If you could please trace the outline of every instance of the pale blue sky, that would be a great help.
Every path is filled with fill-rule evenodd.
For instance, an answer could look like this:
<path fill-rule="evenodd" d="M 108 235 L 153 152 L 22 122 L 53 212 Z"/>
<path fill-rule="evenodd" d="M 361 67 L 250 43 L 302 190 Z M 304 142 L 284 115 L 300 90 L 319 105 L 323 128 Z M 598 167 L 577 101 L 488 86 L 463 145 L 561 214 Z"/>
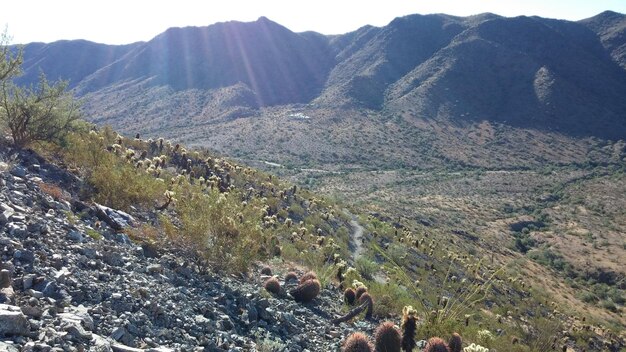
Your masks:
<path fill-rule="evenodd" d="M 85 39 L 106 44 L 119 44 L 148 40 L 170 27 L 193 26 L 203 26 L 218 22 L 231 20 L 252 21 L 261 16 L 265 16 L 297 32 L 312 30 L 327 34 L 335 34 L 349 32 L 367 24 L 379 26 L 387 24 L 395 17 L 416 13 L 444 13 L 461 16 L 490 12 L 505 16 L 531 15 L 572 20 L 587 18 L 605 10 L 626 13 L 626 0 L 393 0 L 374 1 L 360 0 L 309 0 L 305 1 L 291 0 L 180 0 L 173 1 L 151 0 L 11 0 L 3 0 L 0 6 L 0 26 L 7 26 L 14 43 L 24 43 L 36 41 L 49 42 L 62 39 Z"/>

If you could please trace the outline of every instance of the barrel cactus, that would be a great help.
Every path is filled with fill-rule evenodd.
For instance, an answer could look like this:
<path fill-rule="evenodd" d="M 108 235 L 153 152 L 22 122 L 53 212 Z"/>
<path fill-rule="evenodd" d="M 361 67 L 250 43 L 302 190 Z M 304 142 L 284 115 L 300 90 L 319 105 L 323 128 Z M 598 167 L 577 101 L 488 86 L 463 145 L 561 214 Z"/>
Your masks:
<path fill-rule="evenodd" d="M 320 282 L 316 279 L 310 279 L 300 284 L 294 289 L 290 291 L 291 296 L 294 297 L 295 301 L 298 302 L 306 303 L 310 302 L 318 296 L 321 290 L 321 286 Z"/>
<path fill-rule="evenodd" d="M 342 352 L 372 352 L 373 348 L 371 343 L 368 337 L 362 333 L 357 332 L 350 335 L 345 341 L 342 348 Z"/>
<path fill-rule="evenodd" d="M 395 327 L 393 322 L 388 321 L 383 323 L 376 329 L 375 335 L 375 352 L 400 352 L 401 348 L 401 338 L 400 333 L 396 327 Z"/>
<path fill-rule="evenodd" d="M 279 294 L 280 290 L 280 282 L 274 277 L 272 277 L 265 281 L 264 286 L 267 291 L 273 294 Z"/>

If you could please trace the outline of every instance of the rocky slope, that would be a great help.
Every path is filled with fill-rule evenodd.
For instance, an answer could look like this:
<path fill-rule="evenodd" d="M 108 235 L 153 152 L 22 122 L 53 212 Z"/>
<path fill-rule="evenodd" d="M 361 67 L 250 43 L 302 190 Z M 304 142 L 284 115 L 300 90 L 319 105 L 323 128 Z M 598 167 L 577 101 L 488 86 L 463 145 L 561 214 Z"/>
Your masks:
<path fill-rule="evenodd" d="M 265 277 L 236 277 L 214 274 L 173 251 L 134 244 L 125 234 L 117 233 L 99 219 L 93 209 L 71 197 L 71 191 L 76 190 L 80 182 L 76 177 L 28 152 L 13 152 L 9 150 L 0 154 L 0 236 L 2 292 L 0 296 L 0 349 L 10 351 L 86 350 L 100 351 L 173 350 L 239 351 L 260 350 L 303 351 L 326 351 L 337 350 L 343 338 L 355 329 L 371 331 L 373 322 L 360 321 L 353 325 L 334 326 L 329 321 L 340 314 L 341 304 L 337 288 L 325 287 L 320 296 L 309 304 L 296 303 L 287 293 L 274 297 L 260 288 Z M 106 209 L 118 222 L 140 223 L 142 218 Z M 54 199 L 47 184 L 62 185 L 62 197 Z"/>

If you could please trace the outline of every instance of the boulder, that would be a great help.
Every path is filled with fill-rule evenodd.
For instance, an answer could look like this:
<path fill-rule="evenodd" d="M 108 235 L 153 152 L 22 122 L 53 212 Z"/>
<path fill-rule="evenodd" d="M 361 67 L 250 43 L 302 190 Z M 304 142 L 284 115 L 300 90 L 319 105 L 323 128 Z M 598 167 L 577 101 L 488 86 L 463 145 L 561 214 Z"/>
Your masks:
<path fill-rule="evenodd" d="M 0 304 L 0 336 L 27 335 L 30 330 L 30 325 L 25 315 L 21 311 L 19 307 L 4 304 Z"/>

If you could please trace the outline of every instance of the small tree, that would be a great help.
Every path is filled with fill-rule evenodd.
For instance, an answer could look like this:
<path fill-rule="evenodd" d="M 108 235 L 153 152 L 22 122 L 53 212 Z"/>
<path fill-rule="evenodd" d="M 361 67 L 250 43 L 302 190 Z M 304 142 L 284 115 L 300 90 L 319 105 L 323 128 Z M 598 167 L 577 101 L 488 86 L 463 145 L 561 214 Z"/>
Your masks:
<path fill-rule="evenodd" d="M 80 117 L 78 103 L 67 90 L 67 81 L 61 81 L 49 83 L 42 72 L 37 86 L 20 87 L 13 83 L 13 79 L 21 74 L 22 49 L 15 50 L 8 46 L 8 37 L 5 32 L 0 38 L 0 122 L 10 131 L 15 146 L 22 147 L 34 141 L 58 141 L 68 133 L 74 124 Z"/>
<path fill-rule="evenodd" d="M 80 118 L 77 103 L 71 94 L 66 91 L 67 82 L 61 81 L 50 85 L 42 73 L 37 87 L 23 88 L 9 82 L 3 82 L 0 97 L 0 118 L 4 121 L 12 136 L 15 145 L 21 147 L 35 141 L 58 141 L 70 131 L 75 121 Z"/>
<path fill-rule="evenodd" d="M 20 74 L 21 70 L 20 69 L 22 62 L 22 53 L 20 49 L 17 53 L 11 49 L 8 45 L 10 39 L 5 30 L 0 36 L 0 82 L 4 82 L 5 80 L 10 79 Z"/>

